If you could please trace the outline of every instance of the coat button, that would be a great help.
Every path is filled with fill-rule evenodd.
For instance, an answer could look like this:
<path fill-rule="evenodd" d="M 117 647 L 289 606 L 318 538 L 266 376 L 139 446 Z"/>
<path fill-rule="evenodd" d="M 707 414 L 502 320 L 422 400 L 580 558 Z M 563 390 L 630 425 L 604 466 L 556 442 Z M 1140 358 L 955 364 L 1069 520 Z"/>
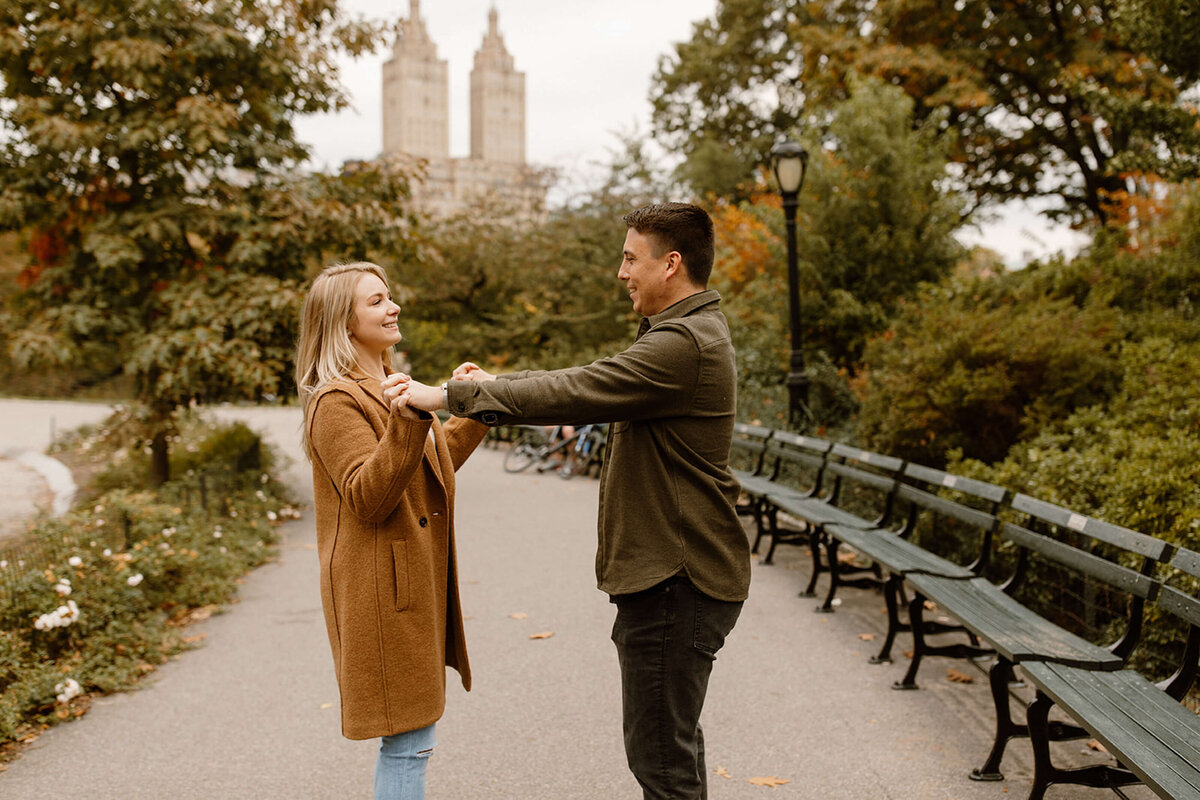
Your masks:
<path fill-rule="evenodd" d="M 424 528 L 428 525 L 428 521 L 426 517 L 425 518 L 424 516 L 419 519 L 419 523 L 420 527 Z"/>

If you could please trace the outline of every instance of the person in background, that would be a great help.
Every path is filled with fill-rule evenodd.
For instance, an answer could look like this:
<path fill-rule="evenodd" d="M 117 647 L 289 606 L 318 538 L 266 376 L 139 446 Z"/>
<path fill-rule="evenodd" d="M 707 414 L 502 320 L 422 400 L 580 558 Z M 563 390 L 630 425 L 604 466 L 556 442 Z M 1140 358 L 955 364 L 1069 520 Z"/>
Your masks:
<path fill-rule="evenodd" d="M 296 380 L 303 409 L 302 445 L 312 464 L 322 604 L 339 687 L 342 734 L 349 739 L 381 738 L 373 787 L 376 800 L 423 800 L 426 765 L 436 745 L 435 724 L 445 709 L 446 666 L 456 668 L 467 691 L 471 682 L 457 582 L 454 525 L 455 473 L 487 433 L 487 426 L 467 419 L 453 419 L 443 426 L 434 415 L 410 407 L 406 397 L 384 398 L 381 384 L 391 372 L 391 350 L 402 338 L 397 326 L 400 308 L 392 299 L 385 271 L 375 264 L 357 263 L 328 267 L 315 278 L 304 303 L 296 361 Z"/>

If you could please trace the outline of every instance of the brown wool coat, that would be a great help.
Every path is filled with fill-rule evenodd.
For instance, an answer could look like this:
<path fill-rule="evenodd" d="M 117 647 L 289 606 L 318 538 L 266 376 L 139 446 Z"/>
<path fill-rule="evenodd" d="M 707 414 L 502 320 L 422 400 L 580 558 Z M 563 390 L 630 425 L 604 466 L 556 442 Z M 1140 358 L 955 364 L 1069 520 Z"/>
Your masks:
<path fill-rule="evenodd" d="M 422 728 L 440 719 L 445 705 L 446 665 L 457 669 L 468 692 L 471 683 L 458 590 L 453 522 L 455 473 L 486 434 L 487 426 L 468 420 L 451 420 L 443 427 L 437 419 L 409 420 L 388 411 L 378 380 L 355 373 L 321 390 L 312 402 L 308 423 L 312 453 L 321 596 L 340 692 L 343 736 L 352 739 L 374 738 Z"/>

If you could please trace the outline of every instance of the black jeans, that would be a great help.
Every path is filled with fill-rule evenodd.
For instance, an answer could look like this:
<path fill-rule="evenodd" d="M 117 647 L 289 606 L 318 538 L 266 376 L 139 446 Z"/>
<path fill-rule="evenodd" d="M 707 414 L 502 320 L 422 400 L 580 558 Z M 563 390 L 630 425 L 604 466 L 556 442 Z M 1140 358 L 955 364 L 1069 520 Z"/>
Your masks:
<path fill-rule="evenodd" d="M 699 720 L 714 659 L 739 616 L 743 603 L 716 601 L 697 590 L 685 577 L 677 576 L 642 592 L 611 598 L 618 608 L 611 638 L 616 646 L 622 675 L 624 741 L 629 767 L 643 789 L 644 800 L 707 800 L 707 786 L 703 736 Z"/>

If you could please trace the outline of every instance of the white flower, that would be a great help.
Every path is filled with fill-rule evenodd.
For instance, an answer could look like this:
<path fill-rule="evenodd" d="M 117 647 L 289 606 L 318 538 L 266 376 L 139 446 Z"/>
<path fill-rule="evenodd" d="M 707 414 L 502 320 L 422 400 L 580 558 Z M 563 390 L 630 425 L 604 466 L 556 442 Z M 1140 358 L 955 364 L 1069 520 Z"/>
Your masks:
<path fill-rule="evenodd" d="M 75 602 L 69 600 L 66 605 L 58 607 L 55 611 L 39 616 L 34 623 L 34 627 L 39 630 L 50 630 L 54 628 L 67 626 L 79 618 L 79 609 Z"/>
<path fill-rule="evenodd" d="M 94 513 L 102 513 L 104 510 L 104 506 L 102 505 L 96 505 L 94 508 Z"/>
<path fill-rule="evenodd" d="M 261 500 L 265 502 L 266 496 L 263 491 L 257 489 L 256 493 L 256 497 Z"/>
<path fill-rule="evenodd" d="M 73 567 L 78 567 L 82 565 L 82 561 L 81 557 L 77 556 L 71 556 L 68 560 L 68 564 Z"/>
<path fill-rule="evenodd" d="M 261 483 L 265 484 L 268 482 L 269 478 L 268 474 L 264 473 L 261 476 Z"/>
<path fill-rule="evenodd" d="M 103 555 L 106 557 L 111 557 L 112 553 L 111 549 L 107 548 L 106 547 L 103 551 Z"/>
<path fill-rule="evenodd" d="M 239 515 L 236 509 L 232 509 L 234 510 L 230 510 L 230 517 L 235 518 Z"/>
<path fill-rule="evenodd" d="M 62 579 L 54 587 L 56 592 L 61 596 L 68 596 L 71 594 L 72 590 L 69 580 Z"/>
<path fill-rule="evenodd" d="M 101 518 L 102 519 L 98 519 L 94 522 L 96 527 L 100 527 L 105 526 L 106 522 L 105 520 Z"/>
<path fill-rule="evenodd" d="M 6 560 L 0 560 L 0 569 L 4 569 L 8 567 L 8 561 Z"/>
<path fill-rule="evenodd" d="M 129 586 L 134 587 L 138 586 L 144 579 L 144 576 L 140 573 L 130 576 L 126 581 Z"/>
<path fill-rule="evenodd" d="M 266 517 L 271 521 L 275 521 L 279 518 L 275 511 L 268 511 Z"/>
<path fill-rule="evenodd" d="M 161 542 L 158 546 L 158 549 L 162 550 L 166 550 L 170 547 L 169 543 L 165 542 Z"/>
<path fill-rule="evenodd" d="M 219 539 L 223 536 L 222 532 L 219 528 L 213 531 L 213 537 Z"/>
<path fill-rule="evenodd" d="M 224 545 L 219 548 L 220 553 L 224 554 L 227 553 L 227 549 Z"/>
<path fill-rule="evenodd" d="M 173 527 L 169 527 L 162 529 L 161 533 L 165 537 L 169 537 L 177 530 Z"/>
<path fill-rule="evenodd" d="M 65 704 L 70 702 L 70 700 L 82 693 L 80 684 L 74 679 L 68 679 L 68 680 L 55 686 L 55 690 L 57 693 L 56 700 L 60 703 Z"/>

